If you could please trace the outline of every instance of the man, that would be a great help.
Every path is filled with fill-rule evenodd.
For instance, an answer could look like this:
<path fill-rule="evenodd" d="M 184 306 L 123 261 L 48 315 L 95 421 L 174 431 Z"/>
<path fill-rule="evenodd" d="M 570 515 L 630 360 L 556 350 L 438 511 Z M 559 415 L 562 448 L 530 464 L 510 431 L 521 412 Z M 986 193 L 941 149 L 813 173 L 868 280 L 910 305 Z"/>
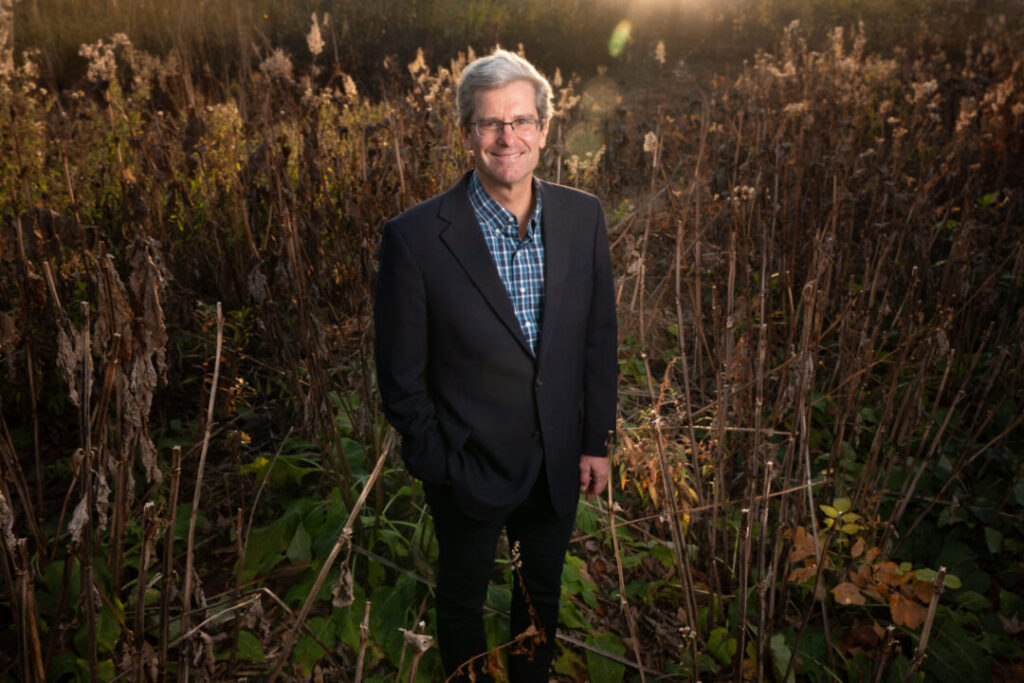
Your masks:
<path fill-rule="evenodd" d="M 476 166 L 451 189 L 407 211 L 384 226 L 375 310 L 378 381 L 387 417 L 402 436 L 402 457 L 410 473 L 422 480 L 439 544 L 436 601 L 438 644 L 446 672 L 465 676 L 473 665 L 477 680 L 490 680 L 482 670 L 486 657 L 461 665 L 487 649 L 481 615 L 499 535 L 506 528 L 510 547 L 519 544 L 524 595 L 518 584 L 513 588 L 511 624 L 513 637 L 534 625 L 542 635 L 525 640 L 508 657 L 512 681 L 546 681 L 553 654 L 563 566 L 580 490 L 590 497 L 601 493 L 608 480 L 607 446 L 614 430 L 617 372 L 617 343 L 611 267 L 602 207 L 594 196 L 534 179 L 533 174 L 546 141 L 552 96 L 549 83 L 525 59 L 501 49 L 468 65 L 460 78 L 457 100 L 460 129 Z"/>

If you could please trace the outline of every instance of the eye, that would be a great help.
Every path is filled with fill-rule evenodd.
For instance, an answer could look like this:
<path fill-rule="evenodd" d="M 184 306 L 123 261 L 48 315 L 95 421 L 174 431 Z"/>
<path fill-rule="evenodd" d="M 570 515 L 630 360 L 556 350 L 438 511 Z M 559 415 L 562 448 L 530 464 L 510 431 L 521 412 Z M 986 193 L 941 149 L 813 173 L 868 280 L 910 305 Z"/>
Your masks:
<path fill-rule="evenodd" d="M 485 130 L 490 131 L 496 131 L 503 127 L 502 121 L 495 120 L 491 120 L 485 120 L 480 122 L 479 126 Z"/>
<path fill-rule="evenodd" d="M 514 127 L 518 129 L 520 127 L 524 128 L 528 128 L 533 126 L 535 120 L 528 118 L 519 118 L 514 121 Z"/>

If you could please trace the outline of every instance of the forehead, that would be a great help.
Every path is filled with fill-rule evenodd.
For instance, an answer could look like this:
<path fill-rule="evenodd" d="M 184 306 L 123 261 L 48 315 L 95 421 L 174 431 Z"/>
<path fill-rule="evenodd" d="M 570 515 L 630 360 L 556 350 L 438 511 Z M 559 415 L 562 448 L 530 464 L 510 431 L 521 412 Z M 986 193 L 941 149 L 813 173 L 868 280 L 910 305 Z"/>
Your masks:
<path fill-rule="evenodd" d="M 515 80 L 501 87 L 478 90 L 474 96 L 474 115 L 478 117 L 503 116 L 522 116 L 537 115 L 535 88 L 532 83 L 526 80 Z"/>

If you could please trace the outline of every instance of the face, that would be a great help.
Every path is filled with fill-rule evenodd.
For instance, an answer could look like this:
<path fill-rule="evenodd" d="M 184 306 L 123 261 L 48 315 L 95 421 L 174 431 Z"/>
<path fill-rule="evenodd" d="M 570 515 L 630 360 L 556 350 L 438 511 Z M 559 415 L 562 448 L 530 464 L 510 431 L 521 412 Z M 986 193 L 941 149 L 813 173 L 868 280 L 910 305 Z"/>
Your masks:
<path fill-rule="evenodd" d="M 484 188 L 492 192 L 510 192 L 530 185 L 533 172 L 538 163 L 540 150 L 545 146 L 548 128 L 545 120 L 540 130 L 528 136 L 505 126 L 497 134 L 480 137 L 472 124 L 463 128 L 462 133 L 467 147 L 473 152 L 477 174 Z M 507 122 L 525 118 L 539 118 L 535 100 L 535 89 L 530 81 L 518 80 L 499 88 L 477 91 L 474 100 L 473 121 L 494 120 Z"/>

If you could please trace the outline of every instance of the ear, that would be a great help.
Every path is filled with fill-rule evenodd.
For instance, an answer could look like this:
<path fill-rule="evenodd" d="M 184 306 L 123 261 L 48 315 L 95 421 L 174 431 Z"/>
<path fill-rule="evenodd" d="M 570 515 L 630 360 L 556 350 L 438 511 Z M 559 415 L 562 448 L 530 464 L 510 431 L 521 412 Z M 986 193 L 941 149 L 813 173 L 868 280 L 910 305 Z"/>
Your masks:
<path fill-rule="evenodd" d="M 462 125 L 460 129 L 465 147 L 470 150 L 472 149 L 472 129 L 468 126 Z"/>

